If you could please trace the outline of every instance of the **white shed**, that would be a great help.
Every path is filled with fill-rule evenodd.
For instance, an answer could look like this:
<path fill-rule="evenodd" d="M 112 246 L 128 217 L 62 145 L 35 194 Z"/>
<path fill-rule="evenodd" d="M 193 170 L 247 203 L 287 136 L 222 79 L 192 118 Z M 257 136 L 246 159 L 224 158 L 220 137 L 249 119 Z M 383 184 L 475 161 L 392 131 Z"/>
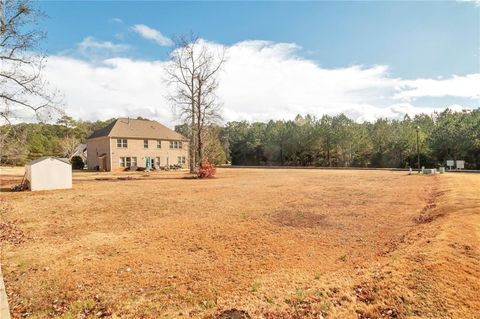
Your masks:
<path fill-rule="evenodd" d="M 44 190 L 61 189 L 72 188 L 72 167 L 68 160 L 60 158 L 51 157 L 45 156 L 32 161 L 25 166 L 26 172 L 25 178 L 27 182 L 28 188 L 32 191 Z"/>

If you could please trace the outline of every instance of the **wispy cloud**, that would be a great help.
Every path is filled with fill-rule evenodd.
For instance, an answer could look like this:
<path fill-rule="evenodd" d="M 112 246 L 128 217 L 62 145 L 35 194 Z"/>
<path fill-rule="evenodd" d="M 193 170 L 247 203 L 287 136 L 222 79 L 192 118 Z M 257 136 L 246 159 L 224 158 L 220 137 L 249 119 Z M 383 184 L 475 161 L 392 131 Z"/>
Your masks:
<path fill-rule="evenodd" d="M 123 24 L 123 20 L 121 18 L 115 17 L 116 18 L 112 18 L 108 20 L 110 23 L 116 23 Z"/>
<path fill-rule="evenodd" d="M 87 36 L 82 41 L 77 44 L 77 51 L 83 56 L 90 59 L 104 59 L 113 56 L 117 55 L 130 49 L 130 46 L 126 44 L 119 44 L 108 41 L 100 41 L 91 36 Z"/>
<path fill-rule="evenodd" d="M 478 7 L 480 7 L 480 0 L 456 0 L 459 2 L 469 2 L 473 3 Z"/>
<path fill-rule="evenodd" d="M 133 32 L 134 31 L 146 39 L 151 40 L 157 43 L 158 45 L 163 46 L 171 46 L 173 45 L 173 41 L 169 38 L 163 35 L 160 31 L 142 24 L 137 24 L 132 27 Z"/>
<path fill-rule="evenodd" d="M 443 79 L 418 79 L 401 81 L 401 87 L 399 88 L 399 92 L 394 95 L 394 98 L 406 100 L 410 101 L 420 97 L 440 97 L 451 96 L 475 99 L 480 99 L 480 74 L 469 74 L 464 76 L 453 75 L 451 78 Z"/>

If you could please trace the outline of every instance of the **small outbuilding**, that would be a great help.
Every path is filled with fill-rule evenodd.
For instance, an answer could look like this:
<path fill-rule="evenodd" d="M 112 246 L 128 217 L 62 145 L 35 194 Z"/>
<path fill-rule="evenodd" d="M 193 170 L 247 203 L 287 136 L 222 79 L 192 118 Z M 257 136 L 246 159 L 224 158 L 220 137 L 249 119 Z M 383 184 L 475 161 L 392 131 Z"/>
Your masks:
<path fill-rule="evenodd" d="M 25 177 L 28 189 L 32 191 L 62 189 L 67 189 L 72 188 L 72 169 L 71 165 L 67 159 L 51 157 L 45 156 L 32 161 L 25 166 Z"/>

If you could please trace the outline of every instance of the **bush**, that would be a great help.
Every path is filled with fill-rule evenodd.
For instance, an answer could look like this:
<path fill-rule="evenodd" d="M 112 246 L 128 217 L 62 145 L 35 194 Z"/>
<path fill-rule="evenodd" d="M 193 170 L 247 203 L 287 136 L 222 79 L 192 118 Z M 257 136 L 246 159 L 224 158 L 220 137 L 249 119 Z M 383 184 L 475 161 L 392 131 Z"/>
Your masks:
<path fill-rule="evenodd" d="M 208 158 L 207 158 L 202 161 L 198 174 L 198 177 L 201 178 L 213 178 L 216 173 L 216 169 L 215 166 L 208 161 Z"/>
<path fill-rule="evenodd" d="M 71 160 L 72 165 L 72 169 L 84 169 L 84 163 L 81 157 L 79 156 L 73 156 Z"/>

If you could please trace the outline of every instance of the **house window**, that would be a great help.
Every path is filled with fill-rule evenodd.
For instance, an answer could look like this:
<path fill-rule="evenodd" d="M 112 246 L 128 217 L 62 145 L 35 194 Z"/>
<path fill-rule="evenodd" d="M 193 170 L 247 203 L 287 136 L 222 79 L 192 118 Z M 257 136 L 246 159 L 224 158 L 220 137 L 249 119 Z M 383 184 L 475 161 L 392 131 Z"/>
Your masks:
<path fill-rule="evenodd" d="M 145 139 L 144 142 L 144 148 L 148 148 L 148 139 Z"/>
<path fill-rule="evenodd" d="M 182 148 L 181 146 L 181 142 L 175 141 L 170 141 L 170 147 L 171 149 L 175 149 Z"/>
<path fill-rule="evenodd" d="M 155 163 L 156 167 L 160 167 L 160 157 L 156 157 L 155 159 Z"/>
<path fill-rule="evenodd" d="M 132 167 L 136 167 L 137 165 L 137 158 L 135 157 L 120 157 L 119 159 L 119 163 L 120 167 L 128 168 Z"/>
<path fill-rule="evenodd" d="M 127 139 L 117 139 L 117 148 L 127 148 Z"/>
<path fill-rule="evenodd" d="M 161 140 L 157 140 L 157 148 L 161 148 Z"/>
<path fill-rule="evenodd" d="M 178 156 L 177 159 L 177 163 L 181 165 L 184 164 L 185 164 L 185 156 Z"/>

